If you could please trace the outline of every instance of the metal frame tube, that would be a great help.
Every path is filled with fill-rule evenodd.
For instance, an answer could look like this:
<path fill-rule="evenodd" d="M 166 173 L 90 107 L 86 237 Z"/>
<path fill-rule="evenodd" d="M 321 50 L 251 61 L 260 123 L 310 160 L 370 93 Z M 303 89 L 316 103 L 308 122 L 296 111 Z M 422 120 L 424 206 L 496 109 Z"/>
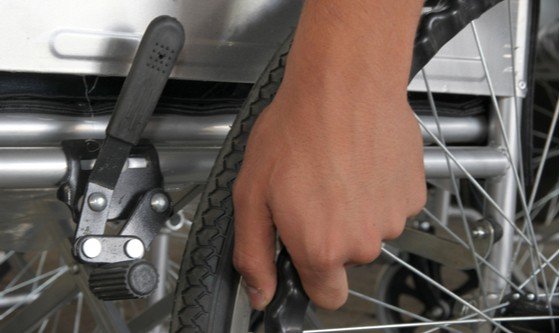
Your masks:
<path fill-rule="evenodd" d="M 67 172 L 67 160 L 62 148 L 47 147 L 35 148 L 0 148 L 0 189 L 50 188 L 55 187 L 64 179 Z M 160 161 L 160 166 L 166 186 L 190 183 L 201 183 L 206 181 L 218 152 L 218 148 L 211 148 L 191 147 L 187 148 L 167 147 L 157 147 Z M 499 150 L 487 147 L 454 147 L 449 150 L 464 168 L 476 178 L 488 178 L 503 175 L 509 166 L 506 156 Z M 427 178 L 449 178 L 449 171 L 444 153 L 439 147 L 424 147 L 424 161 Z M 451 162 L 456 177 L 463 177 L 464 173 L 455 163 Z M 130 165 L 139 163 L 129 163 Z"/>
<path fill-rule="evenodd" d="M 150 258 L 158 273 L 159 278 L 157 287 L 149 297 L 148 302 L 150 306 L 154 305 L 166 296 L 166 290 L 168 262 L 169 248 L 169 235 L 166 233 L 160 233 L 154 240 L 151 245 L 151 251 Z M 165 333 L 165 326 L 161 324 L 153 328 L 150 333 Z"/>
<path fill-rule="evenodd" d="M 93 117 L 45 114 L 17 113 L 5 113 L 0 115 L 0 147 L 27 147 L 58 146 L 64 140 L 103 139 L 110 115 L 97 116 Z M 202 116 L 176 115 L 154 115 L 143 133 L 143 137 L 158 145 L 213 146 L 221 146 L 236 116 L 231 114 Z M 440 117 L 440 124 L 443 135 L 448 143 L 474 144 L 484 142 L 487 135 L 487 121 L 483 115 L 473 117 Z M 431 132 L 437 132 L 435 119 L 430 116 L 421 116 L 422 120 Z M 433 144 L 432 140 L 427 133 L 423 132 L 424 144 Z"/>
<path fill-rule="evenodd" d="M 515 223 L 517 195 L 517 188 L 515 176 L 513 168 L 509 168 L 503 176 L 488 181 L 487 186 L 489 195 L 494 199 L 496 203 L 501 209 L 505 216 L 503 216 L 494 209 L 489 208 L 489 213 L 495 221 L 501 225 L 503 232 L 501 239 L 495 244 L 487 261 L 493 266 L 504 276 L 509 276 L 509 272 L 513 253 L 514 238 L 515 232 L 510 223 L 506 222 L 506 218 Z M 520 115 L 516 107 L 516 100 L 512 97 L 501 98 L 499 102 L 500 110 L 505 128 L 504 128 L 510 149 L 511 164 L 517 165 L 519 161 L 518 150 L 517 148 L 519 143 L 518 130 Z M 506 287 L 506 281 L 487 268 L 484 277 L 484 284 L 487 290 L 493 294 L 498 294 L 502 289 Z M 493 113 L 491 119 L 491 135 L 490 139 L 493 144 L 503 147 L 505 142 L 499 127 L 495 113 Z"/>

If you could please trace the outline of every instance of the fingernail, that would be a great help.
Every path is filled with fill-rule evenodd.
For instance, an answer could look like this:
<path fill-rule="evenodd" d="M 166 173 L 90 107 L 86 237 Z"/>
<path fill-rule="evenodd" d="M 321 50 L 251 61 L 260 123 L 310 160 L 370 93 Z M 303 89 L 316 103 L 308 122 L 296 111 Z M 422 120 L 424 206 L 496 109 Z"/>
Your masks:
<path fill-rule="evenodd" d="M 252 307 L 256 310 L 262 311 L 266 307 L 268 303 L 266 298 L 262 289 L 258 289 L 247 285 L 245 285 L 245 289 L 247 294 L 249 297 L 251 304 Z"/>

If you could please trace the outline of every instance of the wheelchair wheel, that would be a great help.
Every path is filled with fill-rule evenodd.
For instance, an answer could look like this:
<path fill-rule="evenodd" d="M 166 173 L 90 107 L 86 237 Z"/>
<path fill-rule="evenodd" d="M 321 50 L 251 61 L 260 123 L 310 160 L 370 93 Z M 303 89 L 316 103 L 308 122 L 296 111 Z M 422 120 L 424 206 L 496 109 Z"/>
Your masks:
<path fill-rule="evenodd" d="M 473 21 L 501 1 L 481 1 L 479 6 L 462 6 L 469 2 L 459 1 L 441 1 L 427 9 L 421 22 L 415 45 L 412 78 L 421 70 L 442 46 L 465 27 L 473 34 L 478 56 L 489 91 L 482 107 L 484 119 L 489 118 L 490 128 L 497 129 L 483 140 L 485 149 L 498 148 L 508 166 L 502 174 L 490 177 L 484 161 L 463 159 L 464 147 L 445 140 L 442 122 L 458 115 L 445 110 L 456 108 L 471 118 L 474 111 L 464 106 L 474 103 L 431 93 L 429 71 L 420 72 L 426 86 L 425 102 L 412 107 L 417 111 L 419 123 L 425 134 L 425 141 L 434 149 L 446 156 L 443 171 L 448 176 L 430 175 L 431 203 L 414 222 L 421 230 L 435 229 L 434 233 L 463 246 L 475 264 L 468 274 L 468 288 L 454 288 L 441 279 L 440 268 L 429 259 L 410 260 L 411 256 L 396 248 L 385 246 L 382 257 L 368 267 L 357 268 L 369 272 L 376 271 L 380 265 L 394 265 L 386 277 L 403 277 L 392 282 L 391 288 L 411 289 L 418 294 L 421 285 L 430 286 L 422 299 L 442 303 L 442 315 L 406 309 L 394 296 L 369 290 L 375 283 L 375 277 L 353 286 L 351 281 L 350 303 L 335 314 L 309 310 L 309 332 L 325 332 L 377 330 L 394 331 L 490 331 L 494 329 L 506 332 L 529 331 L 535 326 L 539 332 L 558 330 L 558 267 L 557 263 L 558 248 L 546 241 L 558 236 L 536 233 L 540 226 L 550 225 L 550 221 L 543 221 L 537 210 L 551 203 L 558 194 L 558 183 L 545 194 L 540 192 L 539 183 L 542 179 L 542 166 L 534 170 L 535 184 L 527 189 L 522 176 L 520 157 L 521 144 L 518 135 L 520 97 L 506 98 L 496 95 L 479 34 Z M 246 143 L 253 124 L 259 115 L 271 102 L 281 82 L 291 42 L 290 37 L 279 49 L 249 95 L 236 119 L 216 161 L 201 199 L 183 257 L 176 291 L 171 328 L 173 332 L 242 333 L 260 329 L 253 317 L 239 277 L 232 265 L 233 239 L 233 222 L 232 187 L 242 163 Z M 370 304 L 371 311 L 356 321 L 353 315 L 353 299 Z M 557 105 L 546 132 L 547 142 L 553 142 L 559 111 Z M 351 325 L 331 327 L 327 322 L 338 313 L 349 318 Z M 491 251 L 481 255 L 473 244 L 484 238 L 491 239 Z M 538 161 L 544 164 L 554 152 L 548 144 L 541 149 Z M 491 236 L 482 228 L 471 215 L 486 220 L 491 230 Z M 504 2 L 497 6 L 511 15 L 510 2 Z M 433 18 L 450 23 L 445 29 L 439 29 Z M 417 283 L 416 292 L 405 282 L 413 277 Z M 558 208 L 547 217 L 557 220 Z M 429 128 L 426 117 L 430 117 L 435 125 Z M 375 308 L 390 309 L 381 315 Z M 361 286 L 370 292 L 358 291 Z M 386 279 L 382 286 L 389 287 Z M 455 219 L 449 218 L 453 210 Z M 433 250 L 446 251 L 445 247 Z"/>

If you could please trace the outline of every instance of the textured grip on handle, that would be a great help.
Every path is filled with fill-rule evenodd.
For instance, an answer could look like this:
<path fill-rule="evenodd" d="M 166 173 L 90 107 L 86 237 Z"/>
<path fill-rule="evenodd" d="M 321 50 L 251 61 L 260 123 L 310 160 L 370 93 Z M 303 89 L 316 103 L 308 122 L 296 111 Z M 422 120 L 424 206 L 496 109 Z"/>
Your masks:
<path fill-rule="evenodd" d="M 274 298 L 265 310 L 265 333 L 293 333 L 302 332 L 305 313 L 309 303 L 309 299 L 302 287 L 300 279 L 286 249 L 282 248 L 277 260 L 278 280 L 277 288 Z"/>
<path fill-rule="evenodd" d="M 136 145 L 154 110 L 184 43 L 184 33 L 182 25 L 174 18 L 167 16 L 159 16 L 150 23 L 140 43 L 128 75 L 124 83 L 117 101 L 114 113 L 107 129 L 107 135 L 121 140 L 132 145 Z"/>
<path fill-rule="evenodd" d="M 89 278 L 89 284 L 92 291 L 98 298 L 106 301 L 110 300 L 133 299 L 146 297 L 156 288 L 158 281 L 158 275 L 153 265 L 143 260 L 138 260 L 134 261 L 122 262 L 104 265 L 93 270 Z"/>

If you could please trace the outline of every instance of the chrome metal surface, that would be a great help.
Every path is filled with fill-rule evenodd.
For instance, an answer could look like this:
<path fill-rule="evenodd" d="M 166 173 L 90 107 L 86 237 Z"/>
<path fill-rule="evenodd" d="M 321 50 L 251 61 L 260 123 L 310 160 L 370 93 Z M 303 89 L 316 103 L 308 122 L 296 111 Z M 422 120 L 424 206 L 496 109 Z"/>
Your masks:
<path fill-rule="evenodd" d="M 25 304 L 30 303 L 37 299 L 38 295 L 30 294 L 22 294 L 20 295 L 13 295 L 7 296 L 3 295 L 0 299 L 0 308 L 9 307 L 19 303 Z"/>
<path fill-rule="evenodd" d="M 27 148 L 23 149 L 0 148 L 0 188 L 13 188 L 17 189 L 32 188 L 51 188 L 56 186 L 64 177 L 66 173 L 66 159 L 61 148 Z M 166 187 L 173 187 L 181 184 L 205 182 L 218 152 L 218 148 L 192 148 L 158 147 L 160 165 Z M 489 147 L 451 147 L 450 151 L 461 165 L 476 178 L 487 178 L 503 175 L 509 165 L 505 155 L 499 150 Z M 449 171 L 444 153 L 439 147 L 424 147 L 424 161 L 427 178 L 445 178 L 449 176 Z M 464 177 L 464 172 L 454 163 L 450 163 L 457 177 Z M 55 172 L 46 172 L 42 166 L 48 164 L 59 166 Z M 19 168 L 22 164 L 26 168 Z"/>
<path fill-rule="evenodd" d="M 104 139 L 109 116 L 95 116 L 89 117 L 23 113 L 0 113 L 0 147 L 28 147 L 57 146 L 64 140 L 93 139 Z M 184 115 L 154 115 L 150 121 L 142 137 L 158 145 L 185 145 L 190 147 L 209 146 L 221 146 L 233 122 L 235 115 L 190 116 Z M 484 116 L 475 117 L 440 117 L 440 124 L 443 135 L 448 143 L 479 143 L 485 141 L 487 134 L 487 122 Z M 437 134 L 436 123 L 432 116 L 420 116 L 428 129 Z M 432 144 L 434 140 L 423 130 L 423 136 L 425 144 Z"/>
<path fill-rule="evenodd" d="M 83 204 L 81 207 L 79 221 L 76 227 L 75 238 L 76 242 L 80 237 L 90 235 L 102 235 L 104 232 L 109 213 L 109 209 L 96 210 L 91 208 L 89 204 Z M 89 198 L 94 194 L 105 197 L 108 202 L 111 201 L 113 194 L 113 190 L 93 182 L 88 182 L 85 190 L 84 197 Z M 93 206 L 100 209 L 96 205 Z M 98 241 L 103 242 L 103 239 Z"/>
<path fill-rule="evenodd" d="M 447 144 L 462 143 L 460 144 L 481 143 L 486 140 L 488 128 L 487 121 L 485 116 L 477 116 L 475 117 L 438 117 L 441 134 L 444 137 Z M 419 116 L 428 130 L 433 133 L 439 133 L 436 122 L 434 117 L 430 116 Z M 424 144 L 434 144 L 433 140 L 422 127 L 422 133 Z"/>
<path fill-rule="evenodd" d="M 127 256 L 133 259 L 138 259 L 143 257 L 145 249 L 143 243 L 138 239 L 133 239 L 126 242 L 124 251 Z"/>
<path fill-rule="evenodd" d="M 451 147 L 449 149 L 455 158 L 473 177 L 480 178 L 488 178 L 502 175 L 508 169 L 509 165 L 507 158 L 503 153 L 493 148 L 487 147 Z M 438 147 L 425 147 L 424 152 L 424 164 L 427 178 L 449 178 L 449 170 L 446 158 L 444 152 Z M 448 161 L 456 177 L 465 177 L 465 173 L 458 166 L 453 160 Z"/>
<path fill-rule="evenodd" d="M 65 156 L 63 152 L 60 148 L 34 148 L 30 149 L 22 148 L 0 148 L 0 188 L 49 188 L 55 186 L 57 182 L 65 176 L 67 169 L 67 164 Z"/>
<path fill-rule="evenodd" d="M 153 305 L 165 298 L 168 293 L 166 290 L 166 286 L 168 279 L 169 257 L 169 235 L 162 231 L 154 240 L 150 246 L 150 258 L 152 263 L 156 269 L 159 277 L 158 280 L 158 284 L 154 291 L 148 297 L 148 304 Z M 152 329 L 150 333 L 166 333 L 165 325 L 159 325 Z"/>
<path fill-rule="evenodd" d="M 164 212 L 168 208 L 169 204 L 169 200 L 165 194 L 161 193 L 155 193 L 150 200 L 150 205 L 153 211 L 160 213 Z"/>
<path fill-rule="evenodd" d="M 249 299 L 245 290 L 244 285 L 242 278 L 240 278 L 236 293 L 235 301 L 232 313 L 232 321 L 231 326 L 229 331 L 232 333 L 247 333 L 250 324 L 251 314 L 252 309 L 250 304 Z"/>
<path fill-rule="evenodd" d="M 186 36 L 185 47 L 172 74 L 173 78 L 216 81 L 254 82 L 280 43 L 296 25 L 302 1 L 252 0 L 179 1 L 163 0 L 155 2 L 147 0 L 136 1 L 130 0 L 113 1 L 109 0 L 88 1 L 52 0 L 37 2 L 30 0 L 13 2 L 0 2 L 0 11 L 5 14 L 0 26 L 1 31 L 10 31 L 0 42 L 0 70 L 9 71 L 61 73 L 125 76 L 141 35 L 151 19 L 162 14 L 174 16 L 184 25 Z M 488 94 L 479 60 L 473 46 L 472 33 L 463 31 L 439 52 L 426 68 L 434 92 Z M 512 95 L 513 83 L 510 59 L 508 11 L 503 2 L 481 17 L 477 23 L 483 33 L 482 40 L 484 47 L 491 56 L 491 67 L 499 95 Z M 424 91 L 422 79 L 415 78 L 410 85 L 411 90 Z M 517 1 L 512 1 L 512 7 L 517 14 Z"/>
<path fill-rule="evenodd" d="M 92 193 L 88 198 L 88 206 L 93 210 L 97 212 L 101 211 L 107 207 L 107 199 L 104 195 L 103 193 L 95 192 L 97 193 Z"/>
<path fill-rule="evenodd" d="M 82 243 L 81 250 L 86 257 L 90 258 L 94 258 L 100 255 L 102 250 L 102 245 L 100 241 L 98 239 L 94 238 L 90 238 L 88 239 Z"/>
<path fill-rule="evenodd" d="M 55 147 L 45 147 L 43 148 L 0 148 L 0 189 L 16 189 L 49 188 L 56 187 L 65 177 L 67 170 L 67 161 L 61 148 Z M 160 167 L 165 176 L 165 184 L 171 186 L 192 182 L 204 182 L 212 166 L 218 150 L 217 148 L 180 148 L 167 147 L 158 150 L 160 158 Z"/>
<path fill-rule="evenodd" d="M 502 228 L 503 233 L 501 239 L 495 243 L 488 260 L 490 264 L 497 268 L 500 273 L 506 277 L 509 272 L 513 250 L 515 231 L 512 225 L 505 220 L 515 221 L 517 194 L 517 190 L 514 170 L 511 168 L 506 171 L 505 176 L 488 181 L 488 192 L 499 206 L 504 214 L 503 215 L 490 207 L 489 214 Z M 516 147 L 519 143 L 518 128 L 520 120 L 520 111 L 516 109 L 516 103 L 519 103 L 513 98 L 504 98 L 500 100 L 500 106 L 508 142 L 510 147 Z M 486 270 L 484 277 L 484 284 L 489 292 L 498 292 L 507 287 L 506 282 L 501 278 L 490 270 Z M 490 139 L 493 145 L 503 146 L 505 141 L 499 129 L 495 113 L 493 111 L 491 120 L 492 132 Z M 510 149 L 512 164 L 517 165 L 519 157 L 518 149 Z"/>
<path fill-rule="evenodd" d="M 22 147 L 57 146 L 64 140 L 93 139 L 104 139 L 109 116 L 78 116 L 20 113 L 0 113 L 0 146 L 7 147 Z M 183 144 L 188 143 L 189 146 L 221 146 L 224 139 L 227 134 L 234 119 L 235 115 L 192 116 L 185 115 L 153 115 L 141 138 L 149 139 L 153 143 L 164 145 Z M 477 131 L 469 125 L 465 130 Z"/>
<path fill-rule="evenodd" d="M 252 0 L 224 0 L 204 1 L 194 0 L 174 1 L 126 0 L 118 1 L 106 0 L 90 1 L 52 0 L 37 2 L 28 0 L 11 3 L 0 2 L 0 12 L 5 14 L 0 24 L 0 31 L 11 31 L 0 42 L 0 70 L 34 72 L 111 75 L 125 76 L 141 37 L 150 21 L 161 14 L 175 17 L 183 24 L 185 32 L 185 45 L 171 76 L 184 79 L 244 82 L 254 82 L 280 43 L 296 25 L 302 1 Z"/>

